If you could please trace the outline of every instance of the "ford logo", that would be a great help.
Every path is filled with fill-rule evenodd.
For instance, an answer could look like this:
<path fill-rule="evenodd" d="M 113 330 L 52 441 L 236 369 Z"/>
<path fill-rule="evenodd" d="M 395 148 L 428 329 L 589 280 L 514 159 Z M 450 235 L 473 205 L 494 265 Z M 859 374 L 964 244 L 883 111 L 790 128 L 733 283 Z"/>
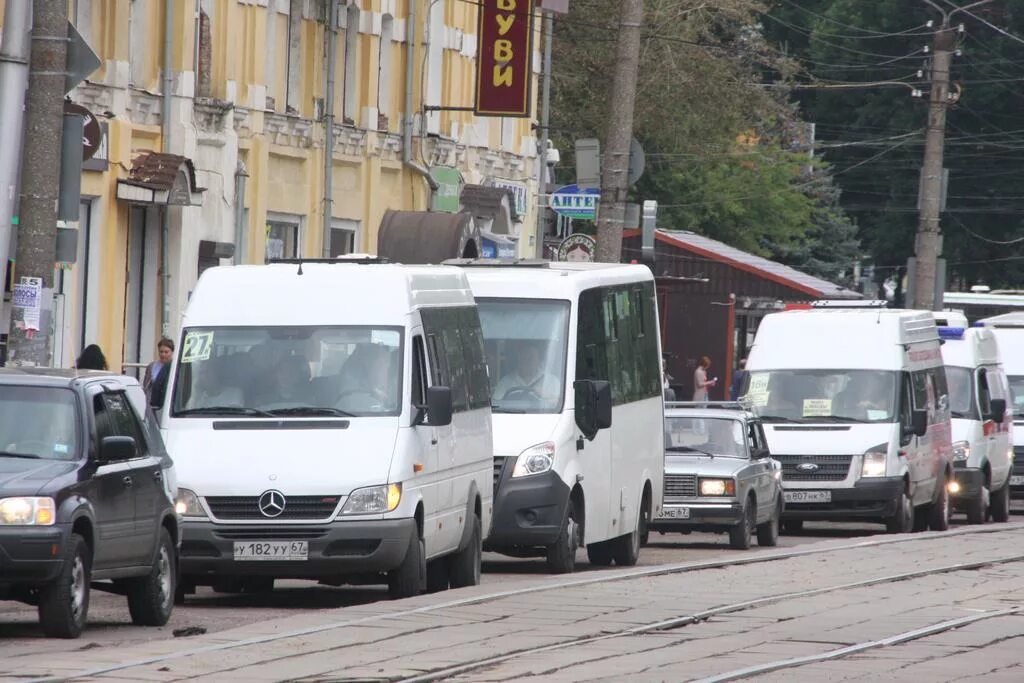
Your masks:
<path fill-rule="evenodd" d="M 810 473 L 811 472 L 816 472 L 819 468 L 818 464 L 812 463 L 801 463 L 796 467 L 797 471 Z"/>

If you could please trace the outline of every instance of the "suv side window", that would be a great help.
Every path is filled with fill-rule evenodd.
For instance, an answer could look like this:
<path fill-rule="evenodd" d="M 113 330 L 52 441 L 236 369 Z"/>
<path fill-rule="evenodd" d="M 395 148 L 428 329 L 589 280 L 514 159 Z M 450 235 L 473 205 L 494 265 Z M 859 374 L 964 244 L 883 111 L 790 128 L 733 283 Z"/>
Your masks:
<path fill-rule="evenodd" d="M 127 398 L 123 392 L 107 392 L 98 397 L 104 401 L 106 417 L 114 433 L 111 435 L 132 437 L 136 441 L 137 457 L 143 457 L 148 455 L 147 443 L 143 434 L 141 426 Z"/>

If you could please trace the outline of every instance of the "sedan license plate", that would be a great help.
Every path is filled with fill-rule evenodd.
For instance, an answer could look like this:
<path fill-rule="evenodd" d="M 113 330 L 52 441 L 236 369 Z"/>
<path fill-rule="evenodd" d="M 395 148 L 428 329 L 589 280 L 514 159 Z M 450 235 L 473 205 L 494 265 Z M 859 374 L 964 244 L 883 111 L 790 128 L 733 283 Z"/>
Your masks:
<path fill-rule="evenodd" d="M 831 491 L 784 491 L 784 501 L 787 503 L 831 503 Z"/>
<path fill-rule="evenodd" d="M 690 519 L 690 509 L 687 507 L 674 507 L 668 508 L 668 507 L 661 510 L 660 518 L 669 519 Z"/>
<path fill-rule="evenodd" d="M 308 559 L 308 541 L 247 541 L 247 542 L 234 542 L 234 560 L 239 561 L 304 561 Z"/>
<path fill-rule="evenodd" d="M 1018 476 L 1010 476 L 1010 484 L 1016 486 L 1020 485 L 1024 485 L 1024 476 L 1016 475 Z"/>

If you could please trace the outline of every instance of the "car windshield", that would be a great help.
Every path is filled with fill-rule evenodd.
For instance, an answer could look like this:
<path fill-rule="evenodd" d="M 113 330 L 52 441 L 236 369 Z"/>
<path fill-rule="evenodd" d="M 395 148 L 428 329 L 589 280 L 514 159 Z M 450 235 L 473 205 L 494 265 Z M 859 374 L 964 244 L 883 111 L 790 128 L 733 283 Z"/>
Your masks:
<path fill-rule="evenodd" d="M 564 393 L 569 302 L 544 300 L 480 299 L 478 305 L 492 390 L 492 405 L 495 413 L 560 413 L 563 404 Z"/>
<path fill-rule="evenodd" d="M 791 422 L 814 423 L 830 422 L 851 423 L 878 423 L 895 421 L 897 416 L 896 407 L 898 373 L 893 371 L 865 370 L 820 370 L 797 369 L 785 370 L 750 371 L 745 381 L 744 399 L 754 407 L 766 422 Z"/>
<path fill-rule="evenodd" d="M 950 400 L 951 416 L 955 418 L 978 419 L 976 405 L 974 398 L 974 371 L 963 367 L 947 366 L 946 371 Z"/>
<path fill-rule="evenodd" d="M 234 416 L 241 417 L 289 416 L 294 417 L 366 416 L 398 415 L 401 411 L 402 332 L 400 328 L 282 326 L 260 327 L 187 328 L 183 333 L 173 394 L 172 417 Z"/>
<path fill-rule="evenodd" d="M 684 417 L 667 417 L 665 443 L 668 454 L 682 454 L 689 453 L 731 457 L 746 458 L 744 425 L 741 420 L 726 418 Z"/>
<path fill-rule="evenodd" d="M 1011 408 L 1015 416 L 1020 417 L 1024 417 L 1024 376 L 1010 376 L 1008 378 L 1012 402 Z"/>
<path fill-rule="evenodd" d="M 0 385 L 0 458 L 30 458 L 60 460 L 72 460 L 78 456 L 78 436 L 75 395 L 70 389 L 16 385 Z"/>

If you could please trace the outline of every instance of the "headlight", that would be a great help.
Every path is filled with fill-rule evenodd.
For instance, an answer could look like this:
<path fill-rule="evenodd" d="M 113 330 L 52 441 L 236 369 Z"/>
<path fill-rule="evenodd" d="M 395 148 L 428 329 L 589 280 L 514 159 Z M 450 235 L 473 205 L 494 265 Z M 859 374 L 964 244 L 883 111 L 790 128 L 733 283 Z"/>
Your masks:
<path fill-rule="evenodd" d="M 397 508 L 401 500 L 402 490 L 401 484 L 394 483 L 385 485 L 375 486 L 358 489 L 351 493 L 342 510 L 341 514 L 377 514 L 390 512 Z"/>
<path fill-rule="evenodd" d="M 883 477 L 886 473 L 886 467 L 888 448 L 888 444 L 879 444 L 866 452 L 863 457 L 862 471 L 861 476 L 865 478 L 870 477 Z"/>
<path fill-rule="evenodd" d="M 19 497 L 0 499 L 0 525 L 28 525 L 49 526 L 55 524 L 55 502 L 53 498 L 45 497 Z"/>
<path fill-rule="evenodd" d="M 730 479 L 700 479 L 699 486 L 700 496 L 735 496 L 735 482 Z"/>
<path fill-rule="evenodd" d="M 957 441 L 952 444 L 954 461 L 965 461 L 969 459 L 970 455 L 970 445 L 968 441 Z"/>
<path fill-rule="evenodd" d="M 553 442 L 546 442 L 531 447 L 522 452 L 517 458 L 513 471 L 512 477 L 516 478 L 543 473 L 552 469 L 555 446 Z"/>
<path fill-rule="evenodd" d="M 199 517 L 206 518 L 207 516 L 201 505 L 199 498 L 196 493 L 190 490 L 179 488 L 175 505 L 175 510 L 178 515 L 184 517 Z"/>

